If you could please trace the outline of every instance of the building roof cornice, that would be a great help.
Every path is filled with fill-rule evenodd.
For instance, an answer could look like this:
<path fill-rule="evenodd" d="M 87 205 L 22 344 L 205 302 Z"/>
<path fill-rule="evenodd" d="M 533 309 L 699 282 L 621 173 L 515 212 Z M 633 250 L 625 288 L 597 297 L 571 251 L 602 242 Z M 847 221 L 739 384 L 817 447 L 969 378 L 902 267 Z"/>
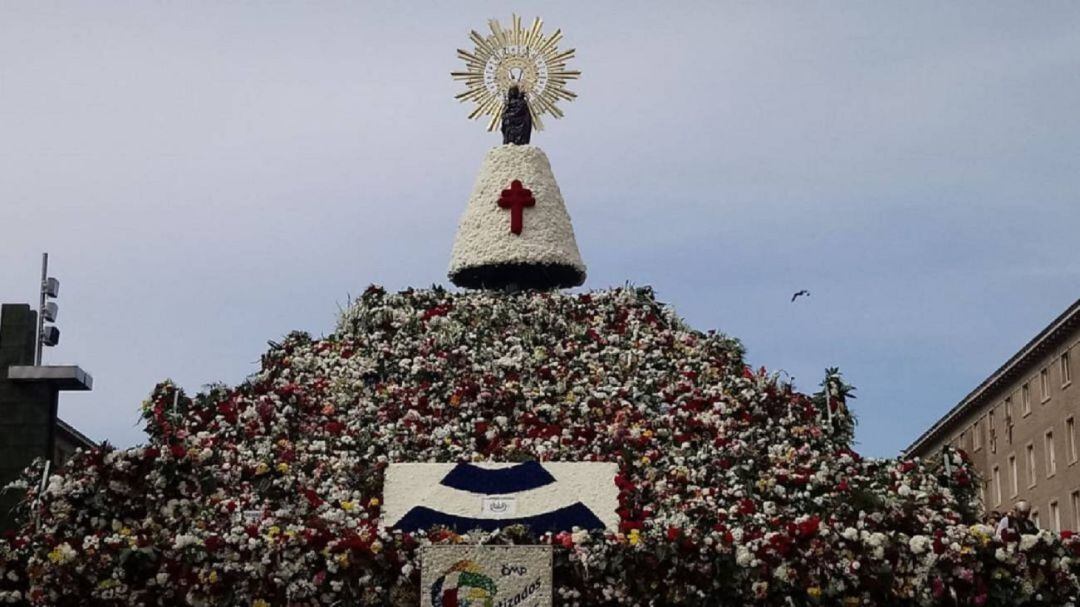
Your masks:
<path fill-rule="evenodd" d="M 1080 324 L 1080 299 L 1078 299 L 966 396 L 943 417 L 936 422 L 902 452 L 906 457 L 916 453 L 955 424 L 961 418 L 978 405 L 1004 383 L 1010 381 L 1035 357 L 1044 354 L 1046 349 L 1055 346 L 1069 330 Z"/>

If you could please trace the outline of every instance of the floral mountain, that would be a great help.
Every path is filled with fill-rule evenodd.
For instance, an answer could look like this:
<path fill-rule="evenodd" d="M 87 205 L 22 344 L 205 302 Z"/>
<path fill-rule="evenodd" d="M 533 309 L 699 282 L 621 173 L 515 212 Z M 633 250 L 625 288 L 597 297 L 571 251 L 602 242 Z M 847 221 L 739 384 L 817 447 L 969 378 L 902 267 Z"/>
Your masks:
<path fill-rule="evenodd" d="M 190 398 L 167 381 L 142 406 L 150 442 L 134 449 L 85 451 L 43 483 L 41 468 L 31 469 L 15 488 L 26 492 L 20 530 L 0 542 L 0 601 L 50 605 L 414 605 L 419 603 L 419 550 L 426 545 L 452 543 L 553 544 L 557 605 L 1064 605 L 1077 600 L 1079 539 L 1044 531 L 1003 543 L 975 521 L 972 471 L 959 451 L 929 462 L 865 459 L 851 450 L 853 422 L 847 407 L 849 388 L 830 372 L 819 395 L 799 394 L 775 375 L 749 368 L 737 340 L 690 329 L 646 289 L 623 288 L 578 295 L 552 292 L 454 294 L 437 288 L 390 294 L 372 286 L 343 314 L 336 332 L 320 341 L 296 332 L 264 354 L 260 372 L 236 388 L 217 387 Z M 408 534 L 379 527 L 383 472 L 390 462 L 531 461 L 612 461 L 619 464 L 619 530 L 534 535 L 520 526 L 463 535 L 439 528 Z"/>

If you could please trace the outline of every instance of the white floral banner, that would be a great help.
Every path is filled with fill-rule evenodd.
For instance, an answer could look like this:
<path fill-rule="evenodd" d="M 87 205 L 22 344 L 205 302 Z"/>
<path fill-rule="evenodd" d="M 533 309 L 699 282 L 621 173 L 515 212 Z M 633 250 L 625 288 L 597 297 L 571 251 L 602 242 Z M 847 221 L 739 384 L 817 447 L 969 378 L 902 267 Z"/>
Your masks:
<path fill-rule="evenodd" d="M 617 464 L 594 462 L 534 462 L 514 463 L 407 463 L 391 464 L 385 473 L 383 526 L 412 531 L 443 525 L 462 532 L 474 529 L 492 530 L 521 523 L 536 532 L 557 532 L 578 529 L 617 529 L 618 490 L 615 484 Z"/>

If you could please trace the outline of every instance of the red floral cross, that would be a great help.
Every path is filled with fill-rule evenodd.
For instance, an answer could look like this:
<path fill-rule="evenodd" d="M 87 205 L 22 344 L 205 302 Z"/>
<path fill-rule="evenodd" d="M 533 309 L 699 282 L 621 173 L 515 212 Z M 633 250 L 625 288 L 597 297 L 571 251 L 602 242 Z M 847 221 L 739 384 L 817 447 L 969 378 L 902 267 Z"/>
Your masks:
<path fill-rule="evenodd" d="M 520 235 L 523 228 L 523 209 L 526 207 L 531 207 L 535 205 L 535 201 L 530 190 L 524 188 L 519 180 L 513 180 L 509 189 L 503 190 L 500 198 L 497 204 L 502 208 L 511 210 L 511 226 L 510 231 L 516 235 Z"/>

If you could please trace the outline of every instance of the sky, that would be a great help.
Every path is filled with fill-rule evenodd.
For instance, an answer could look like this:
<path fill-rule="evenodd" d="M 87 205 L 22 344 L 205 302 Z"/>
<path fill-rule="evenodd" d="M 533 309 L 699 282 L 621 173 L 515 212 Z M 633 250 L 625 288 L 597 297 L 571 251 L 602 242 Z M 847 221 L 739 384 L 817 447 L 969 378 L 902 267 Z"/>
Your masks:
<path fill-rule="evenodd" d="M 51 274 L 60 279 L 60 345 L 45 352 L 46 364 L 79 364 L 94 376 L 94 391 L 62 395 L 59 415 L 91 437 L 125 447 L 143 441 L 138 406 L 158 381 L 170 377 L 192 392 L 211 382 L 237 383 L 256 371 L 267 341 L 298 329 L 321 335 L 331 331 L 340 307 L 372 282 L 395 289 L 443 284 L 456 227 L 485 151 L 501 142 L 454 100 L 455 48 L 470 48 L 467 32 L 516 13 L 562 29 L 583 78 L 569 87 L 581 96 L 532 140 L 550 155 L 589 273 L 585 288 L 648 284 L 696 329 L 716 329 L 743 340 L 751 364 L 788 374 L 803 391 L 815 390 L 827 367 L 838 366 L 857 389 L 858 449 L 869 456 L 895 456 L 1080 295 L 1077 229 L 1080 224 L 1080 4 L 1063 2 L 496 2 L 144 3 L 7 1 L 0 11 L 0 302 L 36 302 L 41 251 L 50 252 Z M 789 302 L 803 288 L 812 295 Z"/>

